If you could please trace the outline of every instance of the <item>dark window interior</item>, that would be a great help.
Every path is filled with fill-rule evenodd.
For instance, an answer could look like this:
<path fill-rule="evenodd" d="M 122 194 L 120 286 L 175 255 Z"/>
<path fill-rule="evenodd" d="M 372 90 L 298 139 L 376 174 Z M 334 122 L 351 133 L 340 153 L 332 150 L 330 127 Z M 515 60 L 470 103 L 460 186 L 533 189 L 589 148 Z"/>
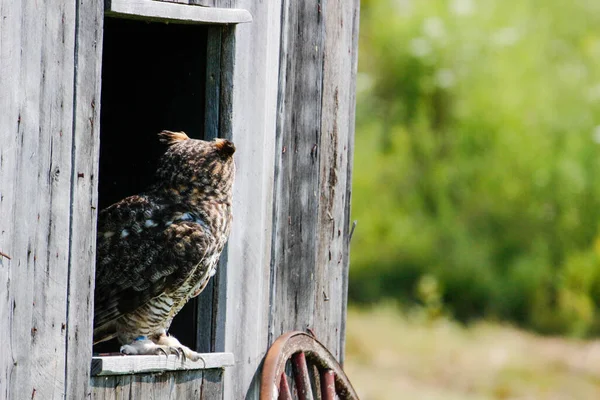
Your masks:
<path fill-rule="evenodd" d="M 207 28 L 202 26 L 171 24 L 112 18 L 107 17 L 105 21 L 103 46 L 99 194 L 99 205 L 102 209 L 123 198 L 141 192 L 152 182 L 157 163 L 165 148 L 158 140 L 157 133 L 163 130 L 184 131 L 191 137 L 202 139 L 204 134 Z M 179 339 L 183 344 L 193 348 L 196 342 L 196 298 L 187 304 L 174 320 L 169 332 Z M 99 344 L 94 348 L 94 352 L 114 352 L 120 349 L 116 340 Z"/>

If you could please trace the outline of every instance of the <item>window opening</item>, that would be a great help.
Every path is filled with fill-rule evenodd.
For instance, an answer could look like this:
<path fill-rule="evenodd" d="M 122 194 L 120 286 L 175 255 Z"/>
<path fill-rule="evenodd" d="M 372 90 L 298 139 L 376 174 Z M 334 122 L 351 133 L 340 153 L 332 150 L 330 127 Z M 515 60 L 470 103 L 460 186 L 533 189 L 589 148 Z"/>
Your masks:
<path fill-rule="evenodd" d="M 105 18 L 102 69 L 102 85 L 99 183 L 99 205 L 102 209 L 125 197 L 136 194 L 144 190 L 152 183 L 158 160 L 167 148 L 158 141 L 157 134 L 164 129 L 175 131 L 185 131 L 191 138 L 204 139 L 207 48 L 210 27 L 206 25 L 169 24 L 116 18 Z M 169 331 L 185 345 L 198 351 L 205 351 L 209 349 L 197 349 L 197 297 L 186 305 L 175 318 Z M 94 353 L 118 351 L 120 344 L 115 339 L 94 346 Z"/>

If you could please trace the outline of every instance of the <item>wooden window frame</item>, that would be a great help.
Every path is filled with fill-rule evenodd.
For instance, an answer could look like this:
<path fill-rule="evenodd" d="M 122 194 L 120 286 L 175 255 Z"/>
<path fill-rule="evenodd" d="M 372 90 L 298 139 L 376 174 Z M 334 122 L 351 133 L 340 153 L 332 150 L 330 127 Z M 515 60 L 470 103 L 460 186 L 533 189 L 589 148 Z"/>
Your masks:
<path fill-rule="evenodd" d="M 160 22 L 176 24 L 197 24 L 208 25 L 207 33 L 204 135 L 206 141 L 217 137 L 232 138 L 232 89 L 235 43 L 234 34 L 235 24 L 251 22 L 253 18 L 247 10 L 227 8 L 209 7 L 180 3 L 184 0 L 169 1 L 141 0 L 105 0 L 105 17 L 135 19 L 151 22 Z M 227 274 L 227 245 L 223 251 L 216 274 L 211 280 L 196 303 L 196 337 L 195 350 L 206 354 L 197 362 L 182 360 L 174 361 L 175 355 L 159 360 L 156 356 L 122 357 L 110 357 L 93 356 L 92 361 L 92 376 L 116 375 L 149 372 L 220 368 L 233 365 L 233 355 L 229 353 L 209 354 L 224 351 Z"/>

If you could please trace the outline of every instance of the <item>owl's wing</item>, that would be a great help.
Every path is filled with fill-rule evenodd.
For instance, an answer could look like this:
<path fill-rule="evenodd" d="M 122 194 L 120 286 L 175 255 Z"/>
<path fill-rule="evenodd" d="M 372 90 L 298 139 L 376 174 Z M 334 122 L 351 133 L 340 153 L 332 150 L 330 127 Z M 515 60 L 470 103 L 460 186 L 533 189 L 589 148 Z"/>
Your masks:
<path fill-rule="evenodd" d="M 180 287 L 191 274 L 205 274 L 208 266 L 204 260 L 206 255 L 214 252 L 215 239 L 204 225 L 189 218 L 173 218 L 179 214 L 171 210 L 159 207 L 145 195 L 128 197 L 100 212 L 98 224 L 96 277 L 94 319 L 94 343 L 110 339 L 114 333 L 111 327 L 120 316 L 133 311 L 161 293 L 168 293 Z"/>

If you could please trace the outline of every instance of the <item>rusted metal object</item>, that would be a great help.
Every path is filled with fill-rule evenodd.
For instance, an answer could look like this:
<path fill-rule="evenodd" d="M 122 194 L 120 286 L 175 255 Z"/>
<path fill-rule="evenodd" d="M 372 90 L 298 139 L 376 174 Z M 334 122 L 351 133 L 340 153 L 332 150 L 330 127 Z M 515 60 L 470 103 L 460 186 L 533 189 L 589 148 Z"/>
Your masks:
<path fill-rule="evenodd" d="M 285 372 L 281 372 L 281 377 L 279 389 L 279 399 L 284 400 L 293 400 L 290 389 Z"/>
<path fill-rule="evenodd" d="M 323 400 L 335 400 L 336 395 L 335 388 L 335 373 L 330 369 L 321 372 L 321 391 Z"/>
<path fill-rule="evenodd" d="M 298 396 L 299 400 L 313 400 L 312 390 L 310 382 L 310 378 L 306 358 L 304 352 L 300 352 L 292 355 L 292 360 L 294 368 L 294 373 L 295 381 L 298 392 Z"/>
<path fill-rule="evenodd" d="M 352 386 L 341 367 L 331 353 L 317 340 L 311 335 L 298 331 L 294 331 L 282 335 L 272 345 L 265 358 L 262 370 L 260 400 L 293 399 L 292 393 L 296 394 L 299 400 L 312 400 L 317 393 L 316 398 L 326 400 L 339 398 L 341 400 L 358 400 L 358 396 Z M 286 364 L 291 360 L 294 372 L 294 382 L 289 386 L 285 372 Z M 312 377 L 314 382 L 320 382 L 320 387 L 312 388 L 311 383 L 311 374 L 312 370 L 316 375 Z"/>

